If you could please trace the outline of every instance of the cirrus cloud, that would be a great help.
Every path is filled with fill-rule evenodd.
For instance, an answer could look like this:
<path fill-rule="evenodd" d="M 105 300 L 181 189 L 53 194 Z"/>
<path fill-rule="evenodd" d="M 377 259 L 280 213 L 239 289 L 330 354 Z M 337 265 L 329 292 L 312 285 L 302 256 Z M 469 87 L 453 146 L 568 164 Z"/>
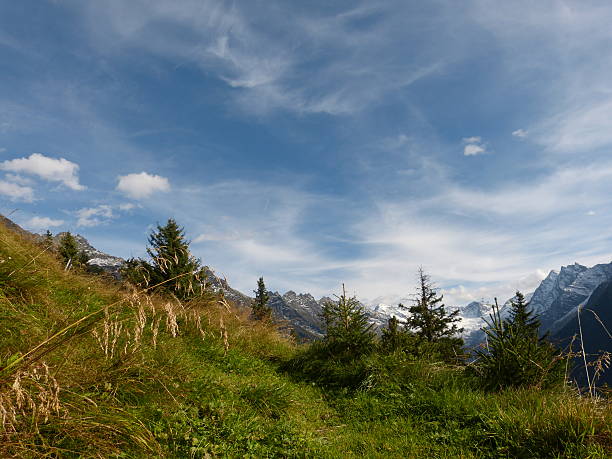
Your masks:
<path fill-rule="evenodd" d="M 137 200 L 147 198 L 156 192 L 166 192 L 170 190 L 170 184 L 168 179 L 162 176 L 149 174 L 145 172 L 134 173 L 118 177 L 118 184 L 116 189 L 129 197 Z"/>

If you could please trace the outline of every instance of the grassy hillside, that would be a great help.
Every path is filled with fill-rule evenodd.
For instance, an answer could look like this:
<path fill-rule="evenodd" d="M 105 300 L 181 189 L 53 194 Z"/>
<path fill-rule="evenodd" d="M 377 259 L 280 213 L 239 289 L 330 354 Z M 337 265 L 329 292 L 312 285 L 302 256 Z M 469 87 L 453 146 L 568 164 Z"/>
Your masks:
<path fill-rule="evenodd" d="M 612 452 L 611 410 L 608 401 L 581 398 L 568 388 L 545 391 L 530 390 L 483 393 L 463 367 L 416 360 L 404 355 L 370 356 L 359 362 L 360 384 L 349 388 L 315 381 L 291 364 L 309 353 L 267 325 L 253 322 L 218 297 L 185 302 L 140 294 L 104 278 L 65 271 L 58 261 L 36 244 L 0 225 L 0 457 L 39 457 L 569 457 L 608 457 Z"/>

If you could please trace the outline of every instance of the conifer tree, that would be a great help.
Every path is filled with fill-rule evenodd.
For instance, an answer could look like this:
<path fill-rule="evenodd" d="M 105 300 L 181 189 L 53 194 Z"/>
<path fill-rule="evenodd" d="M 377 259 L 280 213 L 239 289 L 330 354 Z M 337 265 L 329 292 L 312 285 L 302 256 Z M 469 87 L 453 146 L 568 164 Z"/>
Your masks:
<path fill-rule="evenodd" d="M 44 236 L 43 242 L 43 246 L 46 248 L 52 248 L 54 244 L 53 235 L 49 230 L 47 230 Z"/>
<path fill-rule="evenodd" d="M 421 266 L 417 271 L 418 281 L 418 285 L 413 306 L 409 307 L 410 316 L 406 322 L 407 329 L 411 330 L 419 337 L 429 342 L 435 342 L 445 338 L 451 338 L 463 331 L 455 324 L 461 320 L 458 316 L 459 311 L 448 312 L 443 303 L 443 296 L 438 294 L 431 281 L 430 276 L 426 274 Z"/>
<path fill-rule="evenodd" d="M 530 310 L 522 294 L 518 291 L 511 304 L 512 309 L 508 319 L 502 319 L 497 304 L 493 307 L 493 312 L 484 330 L 487 336 L 486 346 L 476 351 L 478 359 L 474 367 L 475 371 L 481 376 L 481 380 L 484 386 L 490 389 L 499 389 L 507 387 L 530 386 L 538 386 L 543 387 L 563 382 L 563 362 L 559 357 L 553 346 L 547 341 L 546 337 L 539 338 L 539 329 L 540 323 L 538 317 Z"/>
<path fill-rule="evenodd" d="M 381 345 L 382 349 L 388 352 L 394 352 L 402 349 L 406 343 L 408 335 L 405 330 L 401 327 L 401 323 L 397 317 L 393 316 L 388 319 L 387 327 L 382 331 L 381 340 Z"/>
<path fill-rule="evenodd" d="M 204 274 L 199 260 L 192 256 L 189 249 L 189 244 L 184 235 L 184 229 L 179 226 L 174 219 L 168 219 L 166 226 L 157 225 L 157 230 L 152 232 L 148 239 L 149 245 L 147 252 L 152 262 L 140 259 L 129 259 L 122 273 L 126 279 L 142 287 L 156 286 L 160 289 L 171 293 L 180 299 L 187 299 L 202 293 L 204 289 Z"/>
<path fill-rule="evenodd" d="M 511 307 L 509 318 L 506 322 L 506 326 L 513 327 L 514 333 L 523 335 L 525 337 L 537 337 L 540 324 L 539 318 L 533 315 L 533 310 L 529 309 L 529 303 L 527 303 L 523 294 L 518 290 L 510 303 Z"/>
<path fill-rule="evenodd" d="M 348 297 L 343 284 L 343 290 L 341 295 L 337 297 L 338 301 L 328 301 L 324 304 L 322 312 L 322 317 L 325 323 L 326 331 L 325 341 L 330 345 L 331 349 L 340 352 L 356 355 L 362 354 L 370 351 L 373 345 L 374 336 L 372 332 L 373 325 L 369 323 L 368 318 L 363 308 L 356 297 Z"/>
<path fill-rule="evenodd" d="M 66 232 L 60 239 L 58 251 L 62 258 L 64 263 L 68 266 L 78 264 L 78 258 L 79 252 L 77 243 L 75 239 L 70 232 Z"/>
<path fill-rule="evenodd" d="M 69 232 L 66 232 L 60 240 L 58 251 L 64 263 L 66 264 L 67 268 L 74 267 L 86 267 L 89 258 L 85 252 L 81 250 L 79 250 L 77 242 L 73 235 Z M 51 233 L 48 231 L 45 237 L 47 239 Z M 52 245 L 52 238 L 51 243 Z"/>
<path fill-rule="evenodd" d="M 252 305 L 252 311 L 253 317 L 259 320 L 266 320 L 270 319 L 271 315 L 271 308 L 268 306 L 269 296 L 262 276 L 258 280 L 257 290 L 254 290 L 255 296 L 255 300 Z"/>

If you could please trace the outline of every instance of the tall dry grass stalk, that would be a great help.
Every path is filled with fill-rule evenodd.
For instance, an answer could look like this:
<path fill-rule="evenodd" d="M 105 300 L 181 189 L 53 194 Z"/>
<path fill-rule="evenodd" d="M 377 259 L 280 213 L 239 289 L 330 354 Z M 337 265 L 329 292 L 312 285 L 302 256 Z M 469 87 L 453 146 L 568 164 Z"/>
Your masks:
<path fill-rule="evenodd" d="M 45 362 L 39 362 L 38 364 L 19 371 L 15 374 L 12 383 L 4 387 L 0 392 L 0 432 L 7 433 L 15 433 L 23 431 L 22 424 L 28 423 L 31 430 L 37 433 L 39 424 L 48 422 L 51 415 L 59 415 L 61 410 L 60 397 L 60 386 Z"/>

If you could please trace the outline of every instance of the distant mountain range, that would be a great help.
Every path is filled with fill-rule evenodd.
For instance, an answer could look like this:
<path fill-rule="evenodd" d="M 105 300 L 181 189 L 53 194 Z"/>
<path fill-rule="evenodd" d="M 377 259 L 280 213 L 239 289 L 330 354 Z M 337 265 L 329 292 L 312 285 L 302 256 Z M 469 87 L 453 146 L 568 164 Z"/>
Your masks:
<path fill-rule="evenodd" d="M 543 331 L 548 331 L 553 339 L 563 344 L 578 332 L 577 311 L 581 309 L 582 333 L 588 353 L 612 351 L 612 270 L 612 263 L 588 267 L 575 263 L 550 272 L 534 292 L 525 294 L 532 308 L 540 317 Z M 333 301 L 328 296 L 316 300 L 311 294 L 289 291 L 284 294 L 270 292 L 270 305 L 276 318 L 286 322 L 301 338 L 316 339 L 324 336 L 324 326 L 321 319 L 322 307 L 326 301 Z M 476 301 L 463 306 L 449 306 L 449 310 L 459 310 L 460 326 L 464 328 L 462 335 L 468 347 L 476 345 L 485 340 L 482 330 L 492 311 L 491 305 Z M 408 311 L 397 306 L 401 302 L 409 306 L 410 298 L 381 297 L 373 302 L 363 305 L 373 324 L 380 329 L 385 326 L 389 318 L 395 316 L 402 320 L 407 319 Z M 107 272 L 117 278 L 124 260 L 104 253 L 96 249 L 82 236 L 74 235 L 80 250 L 86 252 L 89 266 Z M 222 291 L 229 300 L 244 308 L 251 306 L 252 298 L 231 287 L 226 280 L 219 278 L 211 269 L 206 268 L 207 281 L 215 290 Z M 7 218 L 0 216 L 0 221 L 15 231 L 35 237 L 42 238 L 24 230 Z M 506 317 L 510 310 L 510 299 L 503 304 L 500 310 L 501 317 Z M 54 236 L 54 240 L 57 245 L 64 233 Z"/>

